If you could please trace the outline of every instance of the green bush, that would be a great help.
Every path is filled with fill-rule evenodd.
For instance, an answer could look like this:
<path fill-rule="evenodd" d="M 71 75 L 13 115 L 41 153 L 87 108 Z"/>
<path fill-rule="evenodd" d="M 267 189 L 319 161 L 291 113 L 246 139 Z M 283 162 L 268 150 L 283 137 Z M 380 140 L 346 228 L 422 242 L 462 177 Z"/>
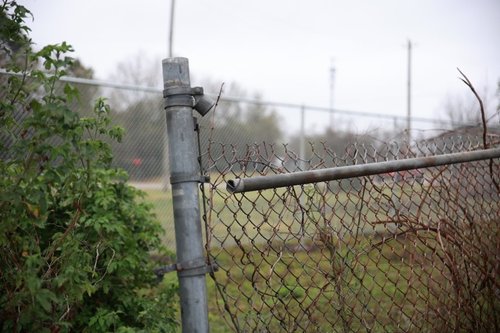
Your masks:
<path fill-rule="evenodd" d="M 156 285 L 150 254 L 161 252 L 160 236 L 162 229 L 155 219 L 149 206 L 141 202 L 141 192 L 127 185 L 127 173 L 111 167 L 112 156 L 109 146 L 103 140 L 121 140 L 123 129 L 111 126 L 108 107 L 103 98 L 96 101 L 94 111 L 95 117 L 81 118 L 71 109 L 78 97 L 78 90 L 65 84 L 60 95 L 56 93 L 59 80 L 73 60 L 65 54 L 73 50 L 68 44 L 50 45 L 36 52 L 32 50 L 25 19 L 31 15 L 26 8 L 11 1 L 3 1 L 0 19 L 0 64 L 18 75 L 0 76 L 0 330 L 11 332 L 105 332 L 109 331 L 132 332 L 173 332 L 177 326 L 174 301 L 176 289 L 175 285 Z"/>

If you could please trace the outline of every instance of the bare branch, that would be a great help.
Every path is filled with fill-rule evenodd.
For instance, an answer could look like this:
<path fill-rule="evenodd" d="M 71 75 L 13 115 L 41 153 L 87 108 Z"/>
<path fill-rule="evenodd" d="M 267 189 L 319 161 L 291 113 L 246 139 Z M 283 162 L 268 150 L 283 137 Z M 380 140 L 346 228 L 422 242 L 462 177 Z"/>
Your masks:
<path fill-rule="evenodd" d="M 488 150 L 487 133 L 487 124 L 485 112 L 483 102 L 471 82 L 468 78 L 461 70 L 457 68 L 457 69 L 463 78 L 459 79 L 464 82 L 471 90 L 475 96 L 479 103 L 483 128 L 483 148 Z M 491 179 L 495 186 L 498 192 L 500 192 L 500 186 L 497 180 L 495 179 L 493 169 L 493 161 L 491 158 L 489 165 Z"/>
<path fill-rule="evenodd" d="M 483 148 L 486 149 L 488 148 L 487 137 L 487 126 L 485 112 L 483 102 L 481 98 L 478 94 L 473 85 L 466 75 L 458 68 L 457 69 L 462 76 L 464 78 L 458 78 L 467 85 L 475 96 L 478 101 L 479 102 L 481 115 L 483 128 Z"/>

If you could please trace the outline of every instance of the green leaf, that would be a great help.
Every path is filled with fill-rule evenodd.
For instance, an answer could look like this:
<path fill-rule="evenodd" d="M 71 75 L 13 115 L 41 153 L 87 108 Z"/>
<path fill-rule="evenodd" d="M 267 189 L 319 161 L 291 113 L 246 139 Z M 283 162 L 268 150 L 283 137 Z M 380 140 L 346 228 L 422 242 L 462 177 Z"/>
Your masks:
<path fill-rule="evenodd" d="M 94 286 L 89 282 L 85 282 L 83 286 L 84 289 L 88 296 L 90 296 L 96 291 L 96 287 Z"/>
<path fill-rule="evenodd" d="M 74 49 L 67 43 L 48 45 L 36 52 L 32 50 L 25 19 L 29 11 L 15 2 L 8 0 L 3 2 L 0 35 L 2 41 L 15 41 L 23 44 L 22 51 L 26 53 L 22 63 L 2 44 L 0 50 L 5 55 L 5 66 L 21 73 L 30 68 L 36 68 L 28 80 L 12 77 L 1 82 L 0 107 L 0 136 L 5 139 L 0 144 L 0 149 L 8 149 L 9 159 L 0 159 L 0 213 L 2 224 L 0 231 L 0 244 L 7 252 L 0 257 L 0 268 L 3 290 L 7 290 L 12 302 L 4 302 L 4 295 L 0 293 L 0 318 L 9 318 L 16 313 L 16 330 L 26 332 L 47 332 L 55 327 L 77 332 L 132 331 L 167 331 L 162 328 L 165 322 L 175 322 L 175 312 L 160 316 L 166 308 L 174 308 L 175 296 L 158 297 L 151 273 L 150 251 L 159 251 L 161 227 L 151 214 L 150 207 L 139 203 L 141 194 L 126 184 L 128 177 L 125 171 L 111 168 L 112 154 L 108 139 L 121 141 L 124 130 L 112 124 L 110 107 L 104 97 L 95 101 L 93 117 L 80 118 L 74 107 L 79 96 L 77 88 L 69 84 L 61 84 L 60 77 L 71 71 L 72 58 L 67 54 Z M 0 326 L 8 332 L 14 326 Z M 55 322 L 60 318 L 67 320 L 72 322 Z M 71 309 L 70 316 L 61 316 Z"/>
<path fill-rule="evenodd" d="M 35 294 L 35 298 L 38 304 L 39 305 L 47 312 L 51 312 L 52 310 L 52 302 L 57 300 L 56 296 L 53 293 L 46 289 L 41 289 Z"/>
<path fill-rule="evenodd" d="M 69 102 L 71 102 L 76 99 L 78 100 L 79 98 L 79 93 L 78 89 L 67 83 L 66 83 L 63 90 L 65 94 L 68 101 Z"/>

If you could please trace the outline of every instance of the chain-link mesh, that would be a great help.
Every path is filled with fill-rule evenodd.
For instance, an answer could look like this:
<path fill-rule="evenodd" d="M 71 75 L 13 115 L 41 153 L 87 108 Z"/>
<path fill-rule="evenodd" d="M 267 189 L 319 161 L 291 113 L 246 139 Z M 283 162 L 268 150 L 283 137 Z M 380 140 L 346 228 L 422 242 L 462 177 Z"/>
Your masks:
<path fill-rule="evenodd" d="M 208 257 L 220 266 L 220 270 L 212 275 L 215 282 L 216 305 L 229 327 L 238 332 L 448 332 L 498 332 L 500 327 L 500 193 L 498 185 L 500 177 L 500 161 L 496 159 L 335 181 L 231 195 L 225 188 L 226 182 L 231 179 L 424 156 L 482 149 L 484 144 L 480 130 L 470 129 L 464 132 L 452 132 L 413 144 L 349 144 L 341 149 L 324 144 L 310 144 L 308 157 L 302 159 L 287 146 L 256 144 L 243 147 L 212 142 L 203 150 L 202 158 L 212 181 L 205 188 Z M 499 132 L 491 132 L 487 139 L 490 147 L 499 147 Z"/>

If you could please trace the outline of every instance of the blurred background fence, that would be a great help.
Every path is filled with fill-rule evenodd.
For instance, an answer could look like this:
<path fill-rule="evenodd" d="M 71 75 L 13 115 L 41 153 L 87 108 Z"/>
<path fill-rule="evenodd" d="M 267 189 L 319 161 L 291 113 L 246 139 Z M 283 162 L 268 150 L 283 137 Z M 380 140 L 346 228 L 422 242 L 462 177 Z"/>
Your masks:
<path fill-rule="evenodd" d="M 344 148 L 352 143 L 377 145 L 381 142 L 401 142 L 411 137 L 406 129 L 407 118 L 398 114 L 342 110 L 315 106 L 265 101 L 257 95 L 250 99 L 246 92 L 235 84 L 220 86 L 209 82 L 204 86 L 206 92 L 216 98 L 221 96 L 216 110 L 200 121 L 202 150 L 206 152 L 208 141 L 220 143 L 218 147 L 212 146 L 212 152 L 221 149 L 222 145 L 231 145 L 243 155 L 247 146 L 264 142 L 282 147 L 282 150 L 293 151 L 300 157 L 315 155 L 317 148 L 308 142 L 323 143 L 340 156 L 344 153 Z M 74 102 L 74 109 L 82 116 L 92 115 L 94 99 L 104 95 L 111 107 L 113 122 L 126 130 L 122 143 L 110 142 L 114 155 L 114 165 L 124 169 L 129 173 L 131 184 L 146 190 L 166 231 L 165 242 L 169 248 L 174 249 L 172 210 L 167 192 L 161 192 L 168 187 L 169 178 L 166 138 L 166 128 L 161 88 L 102 81 L 85 78 L 91 75 L 78 64 L 69 72 L 82 77 L 65 77 L 58 88 L 63 89 L 65 83 L 70 83 L 80 90 L 80 99 Z M 456 118 L 434 119 L 415 117 L 411 119 L 412 128 L 411 139 L 418 140 L 435 136 L 460 127 L 473 128 L 478 125 L 478 117 L 464 117 L 459 114 Z M 0 79 L 6 80 L 11 74 L 0 70 Z M 493 118 L 493 122 L 500 123 L 497 119 Z"/>
<path fill-rule="evenodd" d="M 228 96 L 225 92 L 220 95 L 220 102 L 215 116 L 210 115 L 210 121 L 203 124 L 206 128 L 214 128 L 210 135 L 215 135 L 219 142 L 240 145 L 252 144 L 256 142 L 281 143 L 287 142 L 298 151 L 301 142 L 322 141 L 341 143 L 372 140 L 399 140 L 405 137 L 407 117 L 395 114 L 333 109 L 325 107 L 278 102 L 264 101 L 258 95 L 254 98 Z M 113 144 L 115 164 L 128 171 L 132 182 L 152 182 L 161 183 L 169 171 L 164 158 L 165 128 L 162 93 L 160 88 L 101 81 L 77 77 L 64 77 L 59 88 L 62 89 L 64 83 L 70 83 L 78 88 L 80 92 L 79 101 L 75 102 L 74 108 L 81 116 L 92 115 L 93 101 L 100 96 L 105 96 L 111 107 L 114 123 L 125 127 L 126 135 L 123 144 Z M 420 117 L 412 117 L 413 136 L 419 138 L 462 125 L 471 125 L 471 123 L 452 119 L 443 120 Z M 229 86 L 224 88 L 230 94 L 247 94 L 241 88 Z M 220 87 L 210 83 L 207 92 L 215 98 L 218 94 Z M 10 74 L 0 70 L 0 78 L 7 79 Z M 206 130 L 202 135 L 209 135 Z"/>

